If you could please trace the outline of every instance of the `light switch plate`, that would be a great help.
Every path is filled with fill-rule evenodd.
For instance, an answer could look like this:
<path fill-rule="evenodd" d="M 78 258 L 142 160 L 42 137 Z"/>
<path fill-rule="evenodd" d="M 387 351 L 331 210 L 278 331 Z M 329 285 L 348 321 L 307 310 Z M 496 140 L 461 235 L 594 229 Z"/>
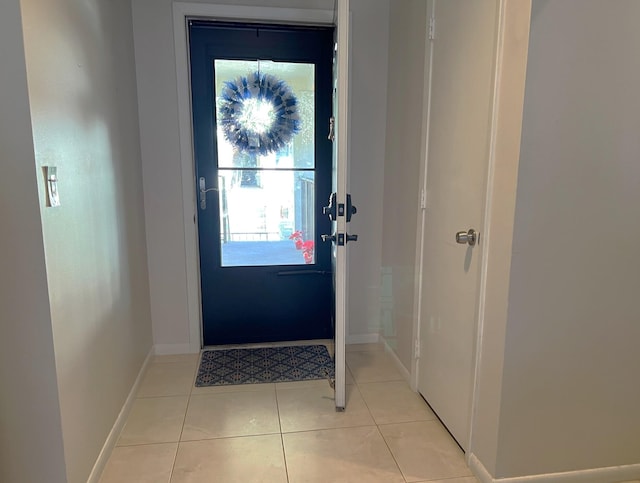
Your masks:
<path fill-rule="evenodd" d="M 59 197 L 58 186 L 57 167 L 53 166 L 45 166 L 46 189 L 47 193 L 47 206 L 51 207 L 55 207 L 60 206 L 60 199 Z"/>

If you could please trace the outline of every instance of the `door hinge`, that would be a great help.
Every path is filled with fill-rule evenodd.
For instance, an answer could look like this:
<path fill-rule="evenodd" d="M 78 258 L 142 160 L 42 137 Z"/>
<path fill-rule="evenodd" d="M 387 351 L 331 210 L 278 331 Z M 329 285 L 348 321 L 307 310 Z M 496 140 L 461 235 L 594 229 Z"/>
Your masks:
<path fill-rule="evenodd" d="M 420 200 L 420 208 L 424 210 L 425 208 L 426 210 L 426 193 L 425 189 L 421 189 Z"/>
<path fill-rule="evenodd" d="M 415 341 L 414 350 L 414 358 L 420 358 L 420 342 L 417 338 Z"/>
<path fill-rule="evenodd" d="M 428 36 L 429 40 L 434 40 L 435 38 L 435 17 L 431 16 L 429 19 Z"/>

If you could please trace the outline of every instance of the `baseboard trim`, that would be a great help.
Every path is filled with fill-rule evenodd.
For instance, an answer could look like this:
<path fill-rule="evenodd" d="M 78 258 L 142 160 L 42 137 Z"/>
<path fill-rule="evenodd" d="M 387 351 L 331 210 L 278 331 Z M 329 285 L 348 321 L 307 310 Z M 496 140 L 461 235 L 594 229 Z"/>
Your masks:
<path fill-rule="evenodd" d="M 183 343 L 179 344 L 156 344 L 154 347 L 154 355 L 165 355 L 188 354 L 196 353 L 200 352 L 200 348 L 192 347 L 192 345 L 188 343 Z"/>
<path fill-rule="evenodd" d="M 472 453 L 467 456 L 467 463 L 469 467 L 478 480 L 482 483 L 492 483 L 495 481 L 491 475 L 480 460 Z"/>
<path fill-rule="evenodd" d="M 149 351 L 143 363 L 127 397 L 102 448 L 87 480 L 87 483 L 98 483 L 108 460 L 117 442 L 119 436 L 125 424 L 136 396 L 139 387 L 154 353 L 153 346 Z"/>
<path fill-rule="evenodd" d="M 487 470 L 479 459 L 472 453 L 468 458 L 469 467 L 481 483 L 604 483 L 621 482 L 640 479 L 640 464 L 607 467 L 556 473 L 541 474 L 516 477 L 500 478 L 494 478 Z"/>
<path fill-rule="evenodd" d="M 384 345 L 384 349 L 390 356 L 394 361 L 396 367 L 404 378 L 410 385 L 411 382 L 411 377 L 410 372 L 404 365 L 401 361 L 393 348 L 389 344 L 387 340 L 381 335 L 380 338 L 380 342 Z"/>
<path fill-rule="evenodd" d="M 377 333 L 370 333 L 366 334 L 357 334 L 347 335 L 345 341 L 346 339 L 346 344 L 357 344 L 374 343 L 378 343 L 380 339 L 380 335 Z"/>

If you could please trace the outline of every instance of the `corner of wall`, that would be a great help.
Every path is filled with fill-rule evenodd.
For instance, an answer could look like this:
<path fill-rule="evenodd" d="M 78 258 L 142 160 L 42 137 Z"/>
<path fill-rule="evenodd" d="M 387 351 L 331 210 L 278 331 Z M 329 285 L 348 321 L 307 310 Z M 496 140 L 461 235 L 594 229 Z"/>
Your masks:
<path fill-rule="evenodd" d="M 494 483 L 495 481 L 491 474 L 487 470 L 483 464 L 474 453 L 469 453 L 467 457 L 467 463 L 469 467 L 477 479 L 482 483 Z"/>
<path fill-rule="evenodd" d="M 378 343 L 380 340 L 380 335 L 377 333 L 366 333 L 364 334 L 350 334 L 346 336 L 346 344 L 365 344 Z"/>
<path fill-rule="evenodd" d="M 411 378 L 410 367 L 409 369 L 403 364 L 396 351 L 388 342 L 385 338 L 381 336 L 380 341 L 384 346 L 385 351 L 392 359 L 394 363 L 397 370 L 398 370 L 405 380 L 405 381 L 411 385 Z"/>
<path fill-rule="evenodd" d="M 199 344 L 185 343 L 180 343 L 176 344 L 158 344 L 154 345 L 153 349 L 154 355 L 164 355 L 187 354 L 192 354 L 199 353 L 200 349 Z"/>
<path fill-rule="evenodd" d="M 117 442 L 119 436 L 125 424 L 132 407 L 135 397 L 154 353 L 154 349 L 152 347 L 148 353 L 129 392 L 125 401 L 111 429 L 99 454 L 88 478 L 86 483 L 98 483 L 110 456 Z"/>
<path fill-rule="evenodd" d="M 490 160 L 485 211 L 483 260 L 481 278 L 478 337 L 472 425 L 469 450 L 489 473 L 495 474 L 498 455 L 498 439 L 506 333 L 513 234 L 520 150 L 531 5 L 531 1 L 515 2 L 499 0 L 499 27 L 497 43 Z"/>

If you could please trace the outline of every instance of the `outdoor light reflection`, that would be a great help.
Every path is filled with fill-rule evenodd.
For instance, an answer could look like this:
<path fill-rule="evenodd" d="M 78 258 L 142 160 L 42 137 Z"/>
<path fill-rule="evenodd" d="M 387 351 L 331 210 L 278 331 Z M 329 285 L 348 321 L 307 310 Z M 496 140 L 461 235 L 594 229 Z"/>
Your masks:
<path fill-rule="evenodd" d="M 271 102 L 252 98 L 244 101 L 243 103 L 242 110 L 238 118 L 240 123 L 248 130 L 260 134 L 264 133 L 271 129 L 276 118 L 276 115 Z"/>

